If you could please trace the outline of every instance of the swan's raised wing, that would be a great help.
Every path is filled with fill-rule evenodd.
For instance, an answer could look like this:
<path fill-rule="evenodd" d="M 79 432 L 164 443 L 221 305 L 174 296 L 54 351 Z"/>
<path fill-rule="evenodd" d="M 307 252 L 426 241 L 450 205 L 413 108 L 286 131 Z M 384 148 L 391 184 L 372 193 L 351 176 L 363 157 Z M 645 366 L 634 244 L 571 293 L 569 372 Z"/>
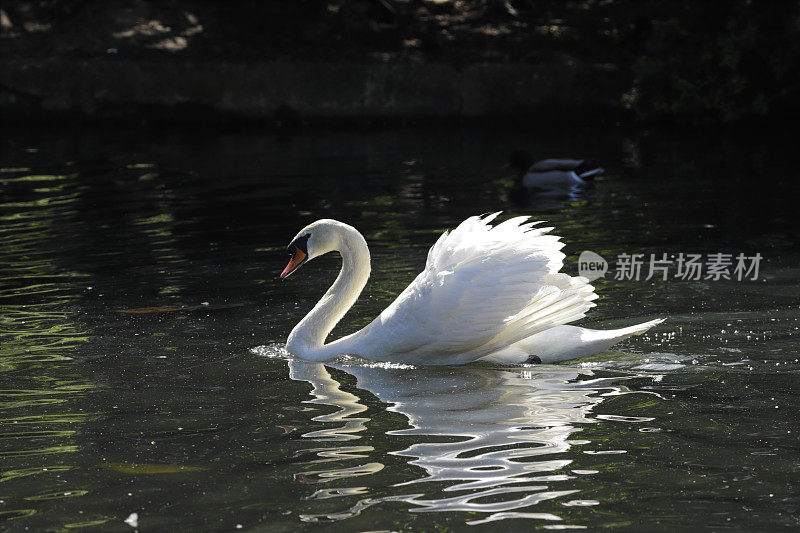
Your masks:
<path fill-rule="evenodd" d="M 596 296 L 586 280 L 558 273 L 564 258 L 558 237 L 546 234 L 553 228 L 538 228 L 525 217 L 513 218 L 495 226 L 488 224 L 500 213 L 482 217 L 470 217 L 451 232 L 443 234 L 429 252 L 425 268 L 388 308 L 359 334 L 359 352 L 370 359 L 433 364 L 448 364 L 468 362 L 489 354 L 547 328 L 581 318 Z"/>

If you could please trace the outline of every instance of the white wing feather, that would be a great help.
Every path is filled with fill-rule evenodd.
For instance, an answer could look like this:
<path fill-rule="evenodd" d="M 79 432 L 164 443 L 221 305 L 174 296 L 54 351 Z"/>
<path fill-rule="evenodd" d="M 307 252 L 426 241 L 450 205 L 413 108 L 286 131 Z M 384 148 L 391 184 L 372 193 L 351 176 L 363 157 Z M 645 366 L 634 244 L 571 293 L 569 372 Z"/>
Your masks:
<path fill-rule="evenodd" d="M 499 213 L 482 217 L 470 217 L 449 233 L 445 232 L 429 251 L 425 268 L 388 308 L 361 332 L 358 353 L 371 359 L 416 362 L 423 360 L 430 364 L 448 364 L 468 362 L 493 353 L 545 329 L 579 319 L 591 307 L 596 296 L 586 279 L 559 273 L 564 257 L 558 237 L 546 234 L 553 228 L 536 228 L 537 222 L 527 222 L 528 217 L 513 218 L 495 226 L 489 224 Z"/>

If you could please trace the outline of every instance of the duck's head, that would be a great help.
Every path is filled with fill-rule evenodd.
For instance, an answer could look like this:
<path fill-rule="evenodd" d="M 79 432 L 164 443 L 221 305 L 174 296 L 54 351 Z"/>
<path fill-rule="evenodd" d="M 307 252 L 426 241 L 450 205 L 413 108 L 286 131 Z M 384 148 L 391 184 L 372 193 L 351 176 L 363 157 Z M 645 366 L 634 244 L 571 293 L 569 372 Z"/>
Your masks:
<path fill-rule="evenodd" d="M 525 150 L 513 150 L 509 156 L 508 164 L 509 166 L 522 172 L 525 172 L 534 164 L 535 160 L 532 154 Z"/>
<path fill-rule="evenodd" d="M 286 278 L 308 261 L 332 251 L 339 249 L 345 224 L 331 219 L 321 219 L 310 224 L 298 232 L 287 248 L 290 258 L 289 263 L 280 275 L 280 279 Z"/>

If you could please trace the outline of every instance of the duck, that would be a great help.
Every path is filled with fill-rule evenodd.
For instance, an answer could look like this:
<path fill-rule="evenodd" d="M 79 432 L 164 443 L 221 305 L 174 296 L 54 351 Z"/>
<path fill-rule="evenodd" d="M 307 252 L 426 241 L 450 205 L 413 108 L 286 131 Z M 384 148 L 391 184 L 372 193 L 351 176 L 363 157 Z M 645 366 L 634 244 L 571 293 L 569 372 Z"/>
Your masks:
<path fill-rule="evenodd" d="M 342 266 L 335 281 L 314 307 L 290 332 L 286 344 L 289 353 L 303 360 L 325 361 L 341 355 L 358 356 L 367 360 L 420 365 L 459 365 L 481 360 L 506 364 L 551 363 L 599 352 L 628 337 L 643 333 L 662 320 L 658 319 L 617 330 L 591 330 L 566 324 L 584 317 L 598 296 L 587 279 L 561 273 L 564 256 L 559 236 L 549 234 L 553 227 L 544 227 L 525 216 L 514 217 L 493 225 L 499 213 L 468 217 L 451 231 L 445 231 L 429 250 L 424 269 L 379 316 L 359 331 L 326 344 L 328 335 L 356 301 L 365 286 L 371 271 L 370 253 L 364 236 L 351 225 L 332 219 L 317 220 L 300 230 L 288 246 L 289 262 L 279 277 L 285 280 L 312 259 L 337 251 L 342 257 Z"/>
<path fill-rule="evenodd" d="M 604 169 L 599 167 L 591 168 L 587 167 L 585 160 L 577 159 L 547 159 L 536 161 L 529 152 L 522 150 L 515 150 L 509 156 L 509 165 L 519 170 L 521 183 L 525 188 L 538 188 L 548 190 L 559 189 L 566 189 L 577 186 L 584 186 L 595 177 L 603 173 Z"/>

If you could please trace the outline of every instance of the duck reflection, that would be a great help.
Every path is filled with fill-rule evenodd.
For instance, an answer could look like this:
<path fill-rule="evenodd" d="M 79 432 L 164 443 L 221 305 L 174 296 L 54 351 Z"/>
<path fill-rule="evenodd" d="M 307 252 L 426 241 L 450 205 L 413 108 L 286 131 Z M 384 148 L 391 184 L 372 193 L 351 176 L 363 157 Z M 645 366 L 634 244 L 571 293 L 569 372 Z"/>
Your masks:
<path fill-rule="evenodd" d="M 572 460 L 565 454 L 573 445 L 590 443 L 570 438 L 580 424 L 597 422 L 589 412 L 607 396 L 630 392 L 615 378 L 596 378 L 590 370 L 547 366 L 508 370 L 474 367 L 415 368 L 377 364 L 362 365 L 327 365 L 355 376 L 357 388 L 367 391 L 408 419 L 409 428 L 386 431 L 386 435 L 412 437 L 417 442 L 391 454 L 410 458 L 408 463 L 421 468 L 425 474 L 392 486 L 390 495 L 365 498 L 343 512 L 302 516 L 305 521 L 338 520 L 358 514 L 366 508 L 379 502 L 400 501 L 413 504 L 415 512 L 463 511 L 489 513 L 473 524 L 515 517 L 562 520 L 553 514 L 516 511 L 540 502 L 573 494 L 577 489 L 553 490 L 550 485 L 592 472 L 568 470 Z M 354 416 L 365 412 L 366 406 L 355 395 L 344 391 L 324 364 L 290 360 L 290 378 L 309 382 L 313 386 L 311 403 L 332 405 L 339 409 L 335 413 L 316 417 L 314 421 L 344 424 L 337 427 L 309 432 L 304 438 L 345 441 L 370 436 L 366 424 L 370 419 Z M 378 472 L 384 465 L 375 461 L 355 468 L 308 472 L 303 475 L 316 474 L 321 482 Z M 344 456 L 365 458 L 373 447 L 350 447 L 307 450 L 317 452 L 320 462 Z M 319 490 L 311 498 L 325 498 L 368 493 L 366 486 Z M 440 491 L 456 495 L 425 494 L 424 491 Z M 403 487 L 414 488 L 410 494 L 402 494 Z"/>

